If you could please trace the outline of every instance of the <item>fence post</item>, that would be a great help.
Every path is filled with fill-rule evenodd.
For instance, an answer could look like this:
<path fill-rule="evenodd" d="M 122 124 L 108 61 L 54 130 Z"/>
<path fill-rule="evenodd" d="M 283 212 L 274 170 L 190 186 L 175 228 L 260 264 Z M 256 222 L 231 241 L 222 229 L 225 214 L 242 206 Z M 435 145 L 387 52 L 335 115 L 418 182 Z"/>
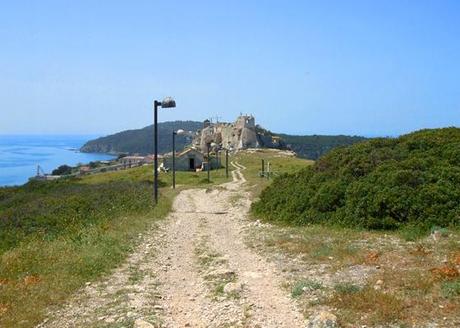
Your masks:
<path fill-rule="evenodd" d="M 261 177 L 264 177 L 265 171 L 265 166 L 264 159 L 261 159 L 262 170 L 261 171 Z"/>

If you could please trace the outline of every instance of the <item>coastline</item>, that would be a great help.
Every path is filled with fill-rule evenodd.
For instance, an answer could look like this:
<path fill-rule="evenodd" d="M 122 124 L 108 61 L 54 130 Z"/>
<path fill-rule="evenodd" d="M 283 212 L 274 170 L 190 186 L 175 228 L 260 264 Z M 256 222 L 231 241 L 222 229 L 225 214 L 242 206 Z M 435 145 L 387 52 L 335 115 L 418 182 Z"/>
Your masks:
<path fill-rule="evenodd" d="M 21 186 L 28 182 L 30 177 L 33 177 L 37 171 L 37 164 L 41 167 L 45 173 L 49 173 L 61 165 L 68 165 L 72 167 L 83 164 L 87 164 L 93 161 L 102 161 L 114 159 L 117 155 L 113 154 L 93 153 L 80 152 L 80 147 L 94 136 L 76 135 L 45 135 L 41 136 L 31 135 L 0 135 L 0 187 L 4 187 Z"/>

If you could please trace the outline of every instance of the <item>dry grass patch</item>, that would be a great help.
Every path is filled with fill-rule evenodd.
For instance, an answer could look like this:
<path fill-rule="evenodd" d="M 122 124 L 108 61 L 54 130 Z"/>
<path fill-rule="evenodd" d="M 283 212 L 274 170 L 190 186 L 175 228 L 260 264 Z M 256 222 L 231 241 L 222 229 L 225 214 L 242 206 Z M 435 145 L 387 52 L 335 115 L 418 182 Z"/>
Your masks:
<path fill-rule="evenodd" d="M 404 307 L 404 302 L 400 299 L 392 295 L 376 290 L 369 286 L 362 288 L 352 285 L 336 289 L 336 292 L 332 298 L 327 301 L 327 304 L 338 309 L 340 321 L 345 325 L 350 322 L 366 324 L 372 325 L 398 322 L 403 319 L 402 315 Z"/>
<path fill-rule="evenodd" d="M 398 233 L 364 231 L 321 226 L 289 227 L 265 224 L 261 227 L 253 227 L 250 236 L 253 247 L 272 259 L 287 276 L 286 286 L 305 310 L 307 316 L 315 311 L 327 307 L 338 316 L 342 325 L 355 328 L 357 324 L 368 325 L 386 325 L 393 323 L 403 326 L 416 327 L 432 324 L 444 327 L 453 327 L 460 324 L 460 279 L 457 259 L 459 254 L 460 234 L 453 232 L 436 243 L 428 236 L 415 242 L 402 239 Z M 307 277 L 314 277 L 315 281 L 322 285 L 323 289 L 312 290 L 305 281 Z M 340 284 L 336 282 L 349 282 Z"/>
<path fill-rule="evenodd" d="M 0 303 L 0 317 L 9 310 L 9 306 L 6 304 Z"/>
<path fill-rule="evenodd" d="M 362 238 L 361 232 L 350 232 L 340 229 L 329 228 L 317 226 L 311 226 L 302 228 L 274 227 L 270 228 L 264 232 L 264 238 L 263 243 L 268 247 L 280 250 L 285 253 L 294 256 L 300 255 L 303 260 L 312 263 L 321 263 L 328 262 L 334 270 L 338 270 L 344 267 L 365 263 L 372 260 L 368 256 L 376 256 L 357 242 Z"/>
<path fill-rule="evenodd" d="M 444 266 L 433 268 L 430 271 L 437 280 L 439 280 L 452 279 L 458 277 L 460 274 L 457 268 L 448 265 L 444 265 Z"/>

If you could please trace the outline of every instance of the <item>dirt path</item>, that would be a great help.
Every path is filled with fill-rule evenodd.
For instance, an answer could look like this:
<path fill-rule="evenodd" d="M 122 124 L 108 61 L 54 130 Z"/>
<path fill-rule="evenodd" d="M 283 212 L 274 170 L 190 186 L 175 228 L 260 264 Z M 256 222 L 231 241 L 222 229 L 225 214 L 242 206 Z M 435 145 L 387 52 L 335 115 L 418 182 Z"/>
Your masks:
<path fill-rule="evenodd" d="M 172 213 L 155 229 L 145 235 L 139 247 L 130 257 L 127 262 L 104 281 L 88 286 L 64 308 L 52 315 L 53 319 L 43 323 L 39 327 L 122 327 L 134 325 L 140 327 L 305 327 L 302 316 L 289 296 L 281 287 L 283 281 L 273 265 L 255 253 L 243 243 L 244 230 L 248 223 L 246 216 L 250 205 L 249 195 L 244 191 L 245 178 L 241 172 L 245 168 L 237 163 L 231 163 L 236 169 L 232 172 L 233 181 L 211 189 L 196 189 L 182 191 L 175 200 Z"/>

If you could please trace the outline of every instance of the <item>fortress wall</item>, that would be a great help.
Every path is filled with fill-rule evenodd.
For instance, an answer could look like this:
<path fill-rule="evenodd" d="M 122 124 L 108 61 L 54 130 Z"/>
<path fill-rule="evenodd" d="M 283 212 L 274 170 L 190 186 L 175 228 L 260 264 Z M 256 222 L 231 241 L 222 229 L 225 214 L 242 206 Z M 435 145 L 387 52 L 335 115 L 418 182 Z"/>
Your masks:
<path fill-rule="evenodd" d="M 255 127 L 255 119 L 253 116 L 243 115 L 238 117 L 234 124 L 226 123 L 220 123 L 208 125 L 208 121 L 205 121 L 205 126 L 195 138 L 193 144 L 200 148 L 201 152 L 206 152 L 208 143 L 214 143 L 222 145 L 225 148 L 229 147 L 236 149 L 254 148 L 260 146 Z"/>

